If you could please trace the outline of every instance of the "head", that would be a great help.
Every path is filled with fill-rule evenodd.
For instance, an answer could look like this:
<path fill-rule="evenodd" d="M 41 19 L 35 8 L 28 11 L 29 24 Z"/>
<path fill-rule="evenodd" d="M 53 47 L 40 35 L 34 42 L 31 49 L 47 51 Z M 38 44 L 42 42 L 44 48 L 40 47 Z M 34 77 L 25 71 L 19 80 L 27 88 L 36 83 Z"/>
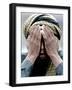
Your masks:
<path fill-rule="evenodd" d="M 24 27 L 24 34 L 26 38 L 26 40 L 29 35 L 30 31 L 30 27 L 34 25 L 40 26 L 39 27 L 41 31 L 45 26 L 46 24 L 50 29 L 51 30 L 52 30 L 54 34 L 57 38 L 59 40 L 60 40 L 61 34 L 61 30 L 59 25 L 56 19 L 54 19 L 56 18 L 49 14 L 33 14 L 33 15 L 29 17 L 27 21 L 25 22 Z M 44 45 L 44 41 L 42 37 L 41 42 L 40 51 L 40 55 L 38 56 L 43 57 L 47 54 L 46 53 Z"/>

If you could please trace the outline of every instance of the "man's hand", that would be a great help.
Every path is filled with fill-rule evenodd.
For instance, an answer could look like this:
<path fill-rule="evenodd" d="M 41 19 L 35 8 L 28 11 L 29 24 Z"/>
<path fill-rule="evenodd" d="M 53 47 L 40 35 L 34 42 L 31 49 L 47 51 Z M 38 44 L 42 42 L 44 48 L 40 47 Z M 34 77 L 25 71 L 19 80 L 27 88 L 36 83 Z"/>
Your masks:
<path fill-rule="evenodd" d="M 32 63 L 34 63 L 39 54 L 40 50 L 41 36 L 40 29 L 39 31 L 39 26 L 33 25 L 32 25 L 30 29 L 30 35 L 29 35 L 27 40 L 28 44 L 28 53 L 27 57 L 31 60 Z"/>
<path fill-rule="evenodd" d="M 61 62 L 62 64 L 62 60 L 58 54 L 58 50 L 57 52 L 58 48 L 58 40 L 54 35 L 53 31 L 47 26 L 44 26 L 44 29 L 40 31 L 43 36 L 45 44 L 46 51 L 48 55 L 48 57 L 49 55 L 52 61 L 56 68 Z"/>
<path fill-rule="evenodd" d="M 54 35 L 53 31 L 51 30 L 52 29 L 47 26 L 44 26 L 44 28 L 41 32 L 43 36 L 45 44 L 46 51 L 49 56 L 53 54 L 56 54 L 58 49 L 58 40 Z"/>

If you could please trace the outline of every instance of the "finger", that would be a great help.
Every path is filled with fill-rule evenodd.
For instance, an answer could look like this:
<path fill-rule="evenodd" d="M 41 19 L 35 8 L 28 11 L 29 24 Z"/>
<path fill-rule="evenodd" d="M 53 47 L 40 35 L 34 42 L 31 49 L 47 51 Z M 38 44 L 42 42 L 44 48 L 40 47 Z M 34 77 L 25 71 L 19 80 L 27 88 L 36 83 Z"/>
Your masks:
<path fill-rule="evenodd" d="M 36 36 L 39 41 L 41 40 L 41 35 L 39 25 L 38 27 L 37 34 L 36 35 L 38 36 Z"/>
<path fill-rule="evenodd" d="M 35 25 L 31 26 L 30 30 L 31 28 L 30 37 L 32 38 L 29 38 L 33 41 L 34 40 L 36 28 L 37 28 L 36 25 Z"/>
<path fill-rule="evenodd" d="M 48 32 L 46 27 L 45 25 L 43 30 L 44 32 L 46 37 L 48 38 Z"/>
<path fill-rule="evenodd" d="M 41 41 L 41 34 L 39 29 L 39 38 Z"/>
<path fill-rule="evenodd" d="M 47 39 L 46 35 L 44 31 L 45 30 L 41 30 L 40 32 L 44 39 L 45 41 Z"/>
<path fill-rule="evenodd" d="M 30 28 L 30 34 L 33 35 L 33 31 L 36 29 L 36 25 L 32 25 Z"/>
<path fill-rule="evenodd" d="M 41 41 L 41 35 L 40 30 L 38 30 L 37 35 L 37 40 L 39 44 Z"/>
<path fill-rule="evenodd" d="M 38 36 L 37 37 L 38 31 L 38 27 L 37 25 L 33 32 L 33 39 L 35 40 Z"/>
<path fill-rule="evenodd" d="M 33 38 L 34 42 L 38 43 L 39 45 L 40 43 L 41 39 L 41 35 L 38 24 L 37 26 L 33 33 Z"/>
<path fill-rule="evenodd" d="M 53 32 L 50 27 L 46 26 L 45 27 L 45 32 L 46 34 L 48 39 L 51 39 L 53 35 Z"/>
<path fill-rule="evenodd" d="M 49 39 L 53 39 L 54 38 L 54 34 L 51 28 L 49 27 L 47 27 L 46 30 L 47 33 L 48 31 L 48 37 Z M 48 30 L 47 31 L 47 29 L 48 29 Z"/>
<path fill-rule="evenodd" d="M 27 39 L 27 41 L 29 41 L 31 37 L 30 34 Z"/>

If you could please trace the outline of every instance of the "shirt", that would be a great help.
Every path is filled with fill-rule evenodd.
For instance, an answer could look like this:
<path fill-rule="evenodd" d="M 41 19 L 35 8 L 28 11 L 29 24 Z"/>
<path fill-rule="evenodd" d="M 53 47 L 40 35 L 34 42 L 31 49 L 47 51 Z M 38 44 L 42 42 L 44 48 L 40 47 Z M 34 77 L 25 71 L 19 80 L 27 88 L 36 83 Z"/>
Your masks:
<path fill-rule="evenodd" d="M 21 77 L 28 77 L 29 76 L 32 69 L 33 65 L 29 60 L 26 59 L 22 62 L 21 67 Z M 60 63 L 56 68 L 56 75 L 62 75 L 63 73 L 63 63 Z"/>

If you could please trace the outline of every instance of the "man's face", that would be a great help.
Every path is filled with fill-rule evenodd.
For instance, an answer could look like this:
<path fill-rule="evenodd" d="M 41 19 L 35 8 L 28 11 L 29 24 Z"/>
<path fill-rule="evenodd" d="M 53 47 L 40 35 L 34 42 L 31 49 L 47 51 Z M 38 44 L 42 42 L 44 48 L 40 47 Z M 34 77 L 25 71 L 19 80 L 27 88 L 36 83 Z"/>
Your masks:
<path fill-rule="evenodd" d="M 36 40 L 39 36 L 37 36 L 39 32 L 38 30 L 40 30 L 40 33 L 43 33 L 44 30 L 48 30 L 47 34 L 50 35 L 49 37 L 51 37 L 50 33 L 53 33 L 54 34 L 53 30 L 48 26 L 48 22 L 45 21 L 38 21 L 38 22 L 36 22 L 31 27 L 29 32 L 32 34 L 28 36 L 29 37 L 30 36 L 30 40 L 33 40 L 33 42 L 35 42 L 36 43 L 37 41 L 36 42 L 34 40 Z M 42 57 L 43 59 L 45 57 L 48 55 L 46 51 L 47 51 L 45 46 L 45 40 L 44 40 L 44 37 L 43 34 L 41 34 L 41 39 L 40 42 L 38 41 L 38 43 L 40 43 L 40 52 L 39 52 L 39 57 Z M 37 38 L 33 40 L 33 38 L 31 39 L 32 36 Z M 49 40 L 49 42 L 48 42 L 48 40 L 47 41 L 48 43 L 51 41 Z M 58 39 L 55 37 L 54 39 Z M 35 29 L 36 31 L 34 31 Z M 34 33 L 34 32 L 36 32 Z M 45 31 L 46 32 L 46 31 Z M 33 32 L 33 33 L 32 33 Z M 45 34 L 44 34 L 45 35 Z M 36 36 L 35 36 L 36 35 Z M 57 40 L 56 41 L 57 41 Z M 34 48 L 35 48 L 35 47 Z"/>
<path fill-rule="evenodd" d="M 42 56 L 42 58 L 46 57 L 46 55 L 45 44 L 43 38 L 41 38 L 41 39 L 40 43 L 41 42 L 40 46 L 40 50 L 39 57 L 41 58 Z M 39 30 L 44 30 L 45 26 L 46 24 L 47 26 L 47 22 L 43 21 L 39 21 L 35 23 L 32 25 L 36 25 L 39 26 Z"/>

